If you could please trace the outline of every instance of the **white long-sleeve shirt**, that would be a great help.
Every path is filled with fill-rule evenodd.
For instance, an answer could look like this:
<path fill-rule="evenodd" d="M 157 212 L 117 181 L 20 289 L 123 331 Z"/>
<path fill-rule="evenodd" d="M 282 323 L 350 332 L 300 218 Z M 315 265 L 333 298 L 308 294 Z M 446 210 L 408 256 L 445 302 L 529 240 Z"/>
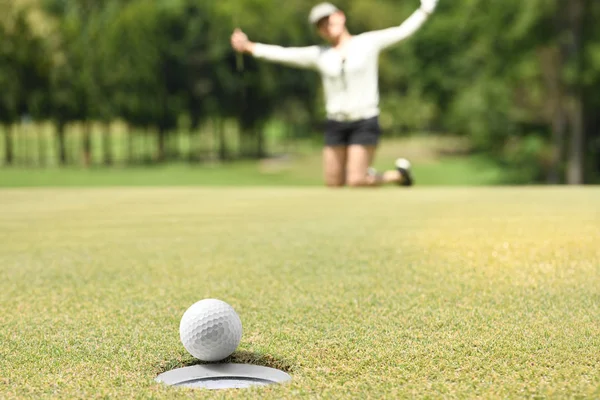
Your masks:
<path fill-rule="evenodd" d="M 330 46 L 285 47 L 256 43 L 253 52 L 253 56 L 260 59 L 300 68 L 316 70 L 320 73 L 324 90 L 327 117 L 334 120 L 349 121 L 373 117 L 379 115 L 378 58 L 381 51 L 407 38 L 416 32 L 423 24 L 427 20 L 428 14 L 419 9 L 399 26 L 368 32 L 353 36 L 345 45 L 343 52 Z"/>

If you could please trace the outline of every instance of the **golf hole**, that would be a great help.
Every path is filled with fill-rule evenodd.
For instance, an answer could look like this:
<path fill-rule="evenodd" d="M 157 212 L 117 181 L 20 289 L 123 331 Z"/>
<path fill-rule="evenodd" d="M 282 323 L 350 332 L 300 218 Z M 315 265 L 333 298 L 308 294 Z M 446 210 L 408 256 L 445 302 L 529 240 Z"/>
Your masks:
<path fill-rule="evenodd" d="M 192 388 L 199 388 L 212 390 L 225 389 L 236 389 L 285 383 L 291 380 L 291 376 L 283 371 L 273 368 L 255 365 L 228 363 L 226 364 L 211 364 L 197 365 L 180 368 L 165 372 L 157 376 L 155 380 L 170 386 Z"/>

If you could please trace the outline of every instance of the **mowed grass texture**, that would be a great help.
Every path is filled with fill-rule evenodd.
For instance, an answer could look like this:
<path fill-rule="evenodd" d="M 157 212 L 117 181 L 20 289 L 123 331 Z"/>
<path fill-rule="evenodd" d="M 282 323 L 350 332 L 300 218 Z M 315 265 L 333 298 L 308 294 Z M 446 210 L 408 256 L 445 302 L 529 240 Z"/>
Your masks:
<path fill-rule="evenodd" d="M 405 190 L 330 190 L 319 188 L 241 188 L 35 189 L 0 190 L 0 398 L 169 398 L 599 398 L 600 389 L 600 190 L 596 188 L 416 188 Z M 182 314 L 192 303 L 208 296 L 229 302 L 241 316 L 244 331 L 240 348 L 229 361 L 253 363 L 284 369 L 294 378 L 290 384 L 224 392 L 165 387 L 153 379 L 163 371 L 196 363 L 179 342 L 178 326 Z"/>

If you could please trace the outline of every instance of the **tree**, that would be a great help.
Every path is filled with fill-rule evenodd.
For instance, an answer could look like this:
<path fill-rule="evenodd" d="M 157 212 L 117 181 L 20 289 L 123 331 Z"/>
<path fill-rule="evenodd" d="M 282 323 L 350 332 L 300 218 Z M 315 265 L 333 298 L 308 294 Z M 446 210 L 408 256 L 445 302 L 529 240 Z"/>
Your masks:
<path fill-rule="evenodd" d="M 44 94 L 47 88 L 49 64 L 44 39 L 45 27 L 39 21 L 39 15 L 35 13 L 35 3 L 21 2 L 2 4 L 0 11 L 0 35 L 2 39 L 0 43 L 0 105 L 0 124 L 4 125 L 5 137 L 5 149 L 4 160 L 7 165 L 12 164 L 15 160 L 12 126 L 23 114 L 39 112 L 42 106 Z"/>

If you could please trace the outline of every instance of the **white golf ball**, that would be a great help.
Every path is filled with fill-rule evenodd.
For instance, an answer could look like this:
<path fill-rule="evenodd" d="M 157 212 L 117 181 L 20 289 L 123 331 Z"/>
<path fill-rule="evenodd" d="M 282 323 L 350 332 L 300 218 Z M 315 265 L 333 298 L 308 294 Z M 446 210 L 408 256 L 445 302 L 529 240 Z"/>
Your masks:
<path fill-rule="evenodd" d="M 210 362 L 219 361 L 228 357 L 236 350 L 241 340 L 242 332 L 242 324 L 238 315 L 230 305 L 223 301 L 216 299 L 204 299 L 195 303 L 185 311 L 180 322 L 180 338 L 183 345 L 188 352 L 197 359 Z"/>

